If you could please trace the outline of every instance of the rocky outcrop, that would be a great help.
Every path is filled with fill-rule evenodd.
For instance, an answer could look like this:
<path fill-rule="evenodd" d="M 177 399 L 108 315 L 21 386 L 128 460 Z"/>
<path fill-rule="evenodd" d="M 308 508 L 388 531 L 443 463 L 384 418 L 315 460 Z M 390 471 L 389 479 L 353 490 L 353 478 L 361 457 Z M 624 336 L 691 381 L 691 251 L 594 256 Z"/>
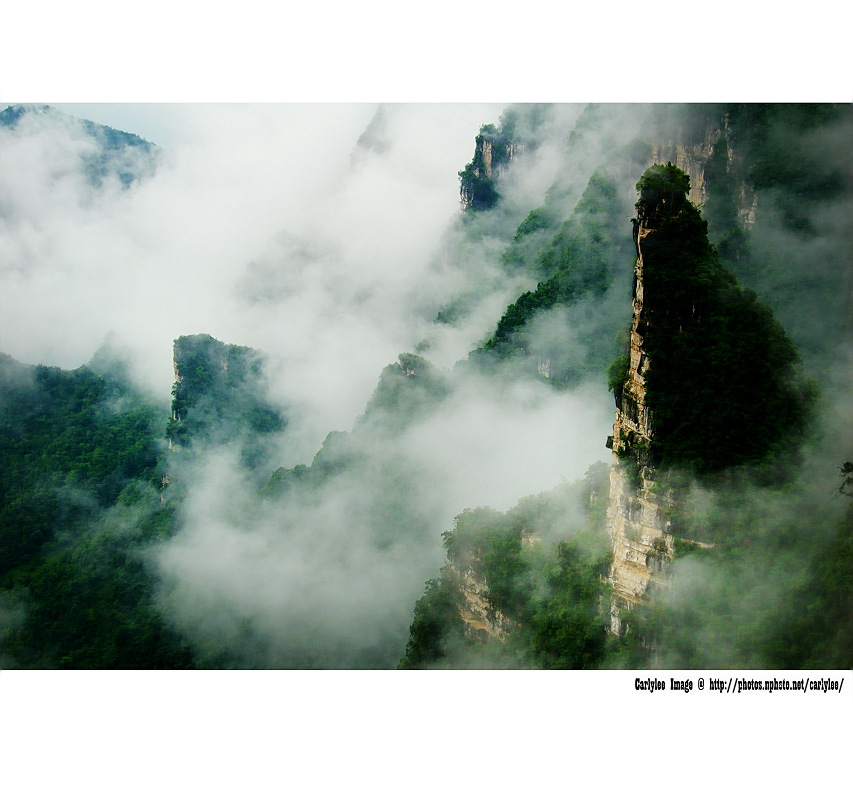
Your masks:
<path fill-rule="evenodd" d="M 798 384 L 795 371 L 797 352 L 768 310 L 758 304 L 754 294 L 740 290 L 733 275 L 724 269 L 707 235 L 707 224 L 689 198 L 689 176 L 671 163 L 648 168 L 637 185 L 640 195 L 634 227 L 635 259 L 629 351 L 626 361 L 615 361 L 610 378 L 618 400 L 613 432 L 607 443 L 612 450 L 607 528 L 612 547 L 611 584 L 611 632 L 619 634 L 623 629 L 624 611 L 644 602 L 665 584 L 677 542 L 703 548 L 710 545 L 683 539 L 683 525 L 673 526 L 682 509 L 672 487 L 681 472 L 697 477 L 765 458 L 779 430 L 768 429 L 764 436 L 750 435 L 760 430 L 766 409 L 772 405 L 784 410 L 779 414 L 794 431 L 804 418 L 809 394 Z"/>
<path fill-rule="evenodd" d="M 463 210 L 485 210 L 494 206 L 500 197 L 498 186 L 507 179 L 509 166 L 524 149 L 523 144 L 502 129 L 498 129 L 493 125 L 484 125 L 475 141 L 475 150 L 473 159 L 459 175 L 461 180 L 460 194 Z"/>
<path fill-rule="evenodd" d="M 484 138 L 480 144 L 483 166 L 483 175 L 496 181 L 500 181 L 506 178 L 509 166 L 523 150 L 523 144 L 514 141 L 492 140 Z"/>
<path fill-rule="evenodd" d="M 511 633 L 520 628 L 520 621 L 504 608 L 500 607 L 500 600 L 494 596 L 485 562 L 489 558 L 488 552 L 494 545 L 494 541 L 489 542 L 490 535 L 481 533 L 477 539 L 467 541 L 463 546 L 454 546 L 448 550 L 445 578 L 454 588 L 456 613 L 461 621 L 464 638 L 484 644 L 491 640 L 506 642 Z M 519 533 L 521 551 L 527 551 L 542 545 L 542 535 L 536 528 L 523 525 Z M 496 512 L 486 511 L 499 517 Z"/>
<path fill-rule="evenodd" d="M 715 146 L 723 136 L 723 132 L 721 128 L 707 129 L 703 141 L 685 142 L 671 141 L 652 145 L 649 165 L 670 162 L 686 173 L 690 179 L 690 191 L 687 198 L 694 204 L 700 206 L 706 202 L 708 188 L 705 181 L 705 167 L 713 153 Z"/>
<path fill-rule="evenodd" d="M 511 630 L 518 627 L 517 623 L 511 620 L 498 609 L 494 608 L 489 600 L 489 588 L 482 576 L 482 569 L 478 562 L 461 565 L 453 561 L 448 561 L 449 573 L 461 596 L 461 601 L 458 610 L 467 637 L 482 642 L 492 638 L 505 642 Z"/>
<path fill-rule="evenodd" d="M 252 348 L 223 343 L 205 333 L 175 339 L 173 361 L 175 380 L 172 391 L 172 414 L 166 428 L 170 449 L 188 446 L 191 441 L 205 440 L 222 442 L 280 431 L 284 428 L 285 419 L 280 408 L 271 405 L 267 397 L 267 385 L 264 370 L 265 360 L 263 355 Z"/>
<path fill-rule="evenodd" d="M 699 207 L 705 206 L 714 187 L 713 180 L 709 180 L 709 167 L 711 163 L 725 174 L 737 209 L 739 224 L 743 227 L 754 225 L 757 200 L 752 187 L 742 180 L 733 180 L 733 176 L 742 172 L 736 163 L 742 159 L 742 155 L 733 147 L 728 113 L 723 113 L 719 118 L 709 120 L 704 131 L 699 134 L 688 135 L 681 132 L 652 141 L 647 166 L 670 162 L 687 174 L 690 182 L 688 201 Z"/>
<path fill-rule="evenodd" d="M 666 570 L 674 552 L 669 520 L 674 501 L 672 496 L 657 489 L 650 454 L 654 435 L 652 415 L 646 400 L 646 376 L 651 366 L 648 354 L 644 348 L 644 335 L 648 322 L 644 306 L 644 283 L 643 240 L 654 231 L 642 219 L 635 222 L 634 235 L 637 253 L 634 271 L 633 305 L 628 372 L 619 395 L 613 434 L 607 442 L 612 451 L 612 465 L 610 475 L 610 500 L 607 512 L 607 527 L 613 551 L 613 559 L 609 577 L 612 588 L 611 601 L 611 632 L 619 634 L 622 628 L 622 612 L 643 601 L 655 587 L 666 583 Z"/>

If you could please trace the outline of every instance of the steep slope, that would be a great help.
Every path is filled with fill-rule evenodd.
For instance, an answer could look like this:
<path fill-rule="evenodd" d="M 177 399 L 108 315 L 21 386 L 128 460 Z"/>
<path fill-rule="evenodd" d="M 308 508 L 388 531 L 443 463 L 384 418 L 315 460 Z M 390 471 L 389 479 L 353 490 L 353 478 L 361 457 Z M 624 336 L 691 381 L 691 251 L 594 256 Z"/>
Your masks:
<path fill-rule="evenodd" d="M 801 440 L 812 410 L 815 390 L 800 374 L 798 352 L 770 312 L 723 267 L 707 236 L 707 224 L 689 198 L 690 176 L 670 163 L 649 168 L 636 186 L 640 194 L 634 226 L 633 317 L 624 353 L 611 366 L 609 378 L 617 400 L 616 422 L 607 444 L 613 451 L 605 526 L 610 539 L 609 591 L 597 590 L 601 602 L 609 595 L 611 633 L 622 634 L 624 620 L 669 585 L 669 566 L 676 554 L 711 546 L 693 531 L 688 535 L 683 502 L 691 478 L 707 479 L 729 469 L 747 465 L 767 482 L 778 480 L 781 458 Z M 515 658 L 533 658 L 536 595 L 543 578 L 521 548 L 521 527 L 510 534 L 502 517 L 481 510 L 458 517 L 457 530 L 445 535 L 448 560 L 439 580 L 430 583 L 417 611 L 404 666 L 472 662 L 459 642 L 484 642 L 496 658 L 512 640 Z M 552 663 L 592 665 L 607 657 L 604 648 L 588 659 L 561 659 L 559 647 L 552 655 Z M 585 254 L 572 266 L 606 275 L 606 268 Z M 554 634 L 571 652 L 573 637 L 552 620 Z M 501 588 L 501 570 L 509 570 L 509 593 Z M 614 655 L 630 644 L 611 643 Z M 596 616 L 588 609 L 581 616 L 588 623 Z M 514 308 L 524 308 L 524 296 Z"/>
<path fill-rule="evenodd" d="M 620 612 L 644 601 L 648 592 L 663 585 L 679 532 L 673 521 L 679 501 L 671 485 L 678 469 L 698 477 L 745 464 L 770 465 L 780 449 L 793 444 L 803 434 L 812 401 L 810 387 L 797 375 L 798 353 L 769 310 L 757 301 L 754 293 L 742 290 L 721 264 L 707 237 L 707 225 L 688 198 L 689 176 L 670 163 L 649 168 L 637 185 L 639 196 L 634 231 L 637 258 L 634 272 L 633 315 L 624 380 L 616 380 L 617 413 L 612 436 L 607 441 L 613 452 L 608 528 L 614 552 L 610 580 L 613 586 L 612 631 L 620 633 Z"/>
<path fill-rule="evenodd" d="M 499 321 L 493 334 L 471 357 L 485 368 L 491 358 L 518 360 L 517 369 L 537 373 L 557 385 L 577 384 L 582 379 L 600 375 L 616 352 L 614 335 L 618 322 L 603 312 L 605 296 L 611 291 L 617 292 L 627 287 L 619 265 L 629 257 L 629 249 L 619 231 L 619 220 L 625 210 L 616 181 L 596 172 L 591 178 L 573 213 L 541 251 L 536 261 L 538 272 L 545 276 L 533 291 L 523 293 L 506 311 Z M 570 330 L 582 347 L 567 348 L 566 335 Z"/>
<path fill-rule="evenodd" d="M 509 178 L 509 167 L 523 152 L 537 149 L 541 125 L 547 113 L 547 107 L 540 105 L 516 105 L 508 108 L 500 118 L 498 125 L 489 123 L 483 125 L 475 139 L 475 149 L 473 158 L 459 174 L 460 182 L 460 194 L 463 210 L 477 212 L 493 208 L 500 200 L 503 186 Z"/>
<path fill-rule="evenodd" d="M 286 425 L 283 409 L 274 407 L 266 398 L 267 388 L 263 371 L 264 357 L 249 347 L 225 344 L 206 334 L 179 337 L 174 343 L 175 382 L 173 387 L 172 414 L 166 429 L 170 447 L 240 442 L 246 465 L 259 466 L 269 450 L 263 437 L 282 431 Z"/>
<path fill-rule="evenodd" d="M 154 604 L 155 581 L 143 554 L 151 544 L 171 534 L 174 509 L 163 505 L 160 494 L 163 467 L 162 410 L 125 381 L 122 368 L 103 369 L 106 359 L 97 357 L 89 365 L 73 370 L 20 364 L 0 355 L 0 564 L 0 663 L 5 668 L 180 668 L 193 664 L 193 652 L 164 623 Z"/>
<path fill-rule="evenodd" d="M 0 472 L 0 558 L 6 571 L 36 557 L 43 546 L 51 540 L 61 526 L 86 517 L 88 504 L 113 504 L 129 480 L 154 479 L 159 452 L 156 429 L 157 410 L 114 375 L 97 373 L 86 365 L 72 372 L 53 367 L 23 365 L 0 353 L 0 452 L 3 460 Z"/>
<path fill-rule="evenodd" d="M 401 668 L 590 668 L 600 665 L 609 653 L 605 633 L 605 579 L 610 552 L 603 531 L 603 516 L 606 504 L 607 467 L 600 463 L 591 467 L 584 479 L 523 499 L 505 514 L 489 508 L 468 509 L 456 517 L 453 528 L 442 535 L 447 559 L 437 578 L 427 582 L 423 597 L 416 604 Z"/>
<path fill-rule="evenodd" d="M 634 364 L 638 382 L 644 381 L 647 393 L 646 404 L 654 408 L 652 456 L 657 466 L 687 466 L 700 474 L 746 463 L 757 463 L 802 432 L 809 411 L 810 388 L 798 373 L 798 351 L 773 316 L 752 291 L 740 289 L 734 276 L 725 269 L 707 237 L 707 225 L 687 197 L 688 176 L 670 164 L 649 169 L 637 185 L 640 196 L 634 234 L 638 255 L 635 276 L 632 345 L 641 346 L 646 359 Z M 640 413 L 626 406 L 626 416 Z M 631 397 L 623 393 L 623 404 Z M 713 385 L 713 392 L 702 390 Z"/>
<path fill-rule="evenodd" d="M 132 184 L 152 175 L 156 171 L 161 155 L 160 148 L 136 135 L 68 115 L 50 106 L 17 105 L 8 107 L 0 113 L 0 128 L 11 132 L 18 131 L 25 135 L 31 135 L 43 128 L 65 131 L 69 142 L 75 143 L 77 150 L 79 168 L 93 187 L 100 187 L 107 178 L 117 179 L 126 188 Z"/>

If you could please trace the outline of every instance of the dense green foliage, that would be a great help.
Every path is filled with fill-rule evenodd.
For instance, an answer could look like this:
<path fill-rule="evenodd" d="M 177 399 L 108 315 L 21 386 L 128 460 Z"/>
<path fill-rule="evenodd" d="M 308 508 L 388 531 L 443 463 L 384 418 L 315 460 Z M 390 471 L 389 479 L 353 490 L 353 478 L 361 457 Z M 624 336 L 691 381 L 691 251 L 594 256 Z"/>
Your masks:
<path fill-rule="evenodd" d="M 156 480 L 160 445 L 157 434 L 159 415 L 156 408 L 131 396 L 125 386 L 108 376 L 96 374 L 86 366 L 70 372 L 45 366 L 28 367 L 0 354 L 0 458 L 0 561 L 6 571 L 34 559 L 59 525 L 67 525 L 88 517 L 92 506 L 110 506 L 130 479 Z"/>
<path fill-rule="evenodd" d="M 630 243 L 623 234 L 620 218 L 621 206 L 614 181 L 596 173 L 591 179 L 572 215 L 539 253 L 536 263 L 538 273 L 544 276 L 535 290 L 523 293 L 506 311 L 498 322 L 495 332 L 473 356 L 480 362 L 487 353 L 503 358 L 528 355 L 550 359 L 552 364 L 551 377 L 556 383 L 565 384 L 604 370 L 614 354 L 613 322 L 608 316 L 598 317 L 584 329 L 585 358 L 566 357 L 564 343 L 537 342 L 530 327 L 536 316 L 553 309 L 574 307 L 583 302 L 599 302 L 619 278 L 619 266 L 629 260 Z M 543 224 L 543 214 L 533 211 L 530 226 Z"/>
<path fill-rule="evenodd" d="M 619 355 L 609 366 L 607 374 L 608 380 L 608 390 L 621 393 L 621 388 L 627 378 L 630 366 L 630 356 L 626 354 Z"/>
<path fill-rule="evenodd" d="M 591 562 L 574 542 L 565 541 L 558 544 L 555 557 L 546 572 L 547 590 L 544 597 L 537 605 L 529 621 L 529 649 L 537 665 L 543 668 L 570 669 L 592 668 L 600 664 L 606 652 L 606 621 L 602 606 L 602 578 L 606 572 L 607 558 Z"/>
<path fill-rule="evenodd" d="M 175 445 L 186 447 L 194 443 L 218 443 L 238 439 L 243 439 L 243 455 L 245 463 L 251 466 L 261 463 L 267 451 L 263 439 L 265 435 L 282 431 L 286 424 L 282 411 L 270 404 L 266 397 L 262 356 L 250 348 L 225 344 L 205 334 L 175 339 L 174 352 L 178 379 L 173 386 L 172 417 L 167 426 L 167 434 Z"/>
<path fill-rule="evenodd" d="M 690 187 L 689 176 L 669 161 L 666 165 L 656 164 L 650 167 L 645 171 L 636 185 L 639 195 L 638 208 L 648 222 L 648 227 L 655 227 L 655 222 L 661 220 L 666 221 L 688 210 L 689 204 L 687 197 Z"/>
<path fill-rule="evenodd" d="M 533 209 L 517 228 L 513 238 L 514 243 L 520 242 L 524 238 L 538 231 L 548 227 L 551 222 L 550 215 L 545 207 L 538 207 Z"/>
<path fill-rule="evenodd" d="M 545 668 L 587 668 L 599 665 L 608 656 L 604 607 L 605 588 L 602 580 L 609 562 L 609 550 L 602 523 L 606 502 L 607 468 L 602 463 L 591 468 L 585 479 L 521 501 L 517 506 L 504 514 L 488 508 L 468 509 L 456 517 L 453 528 L 443 534 L 448 561 L 437 580 L 428 581 L 425 595 L 417 602 L 406 651 L 400 666 L 405 668 L 477 666 L 521 666 Z M 508 636 L 503 644 L 489 638 L 481 630 L 463 625 L 461 611 L 465 602 L 460 590 L 458 575 L 470 569 L 486 584 L 490 615 L 502 614 L 508 625 Z"/>
<path fill-rule="evenodd" d="M 6 624 L 1 633 L 4 666 L 90 668 L 171 668 L 191 665 L 191 651 L 164 624 L 154 605 L 154 579 L 144 562 L 144 546 L 171 535 L 174 512 L 161 504 L 162 410 L 144 400 L 118 374 L 99 374 L 86 366 L 73 371 L 21 365 L 2 355 L 0 364 L 0 547 L 2 602 Z"/>
<path fill-rule="evenodd" d="M 516 614 L 523 608 L 531 588 L 527 583 L 528 566 L 522 550 L 523 520 L 519 517 L 482 507 L 467 510 L 455 518 L 453 529 L 443 534 L 444 545 L 449 559 L 458 563 L 475 561 L 488 587 L 488 599 L 493 608 L 510 615 Z"/>
<path fill-rule="evenodd" d="M 746 463 L 757 463 L 782 446 L 792 443 L 805 430 L 813 391 L 797 372 L 799 354 L 769 309 L 758 301 L 754 291 L 740 289 L 734 276 L 722 266 L 718 254 L 707 239 L 707 224 L 687 198 L 688 177 L 670 164 L 651 168 L 637 185 L 640 195 L 637 206 L 640 223 L 652 229 L 642 244 L 644 263 L 644 313 L 648 322 L 643 341 L 652 365 L 647 378 L 647 402 L 653 410 L 654 452 L 659 466 L 688 465 L 699 474 Z"/>
<path fill-rule="evenodd" d="M 163 622 L 155 601 L 156 583 L 144 560 L 144 546 L 171 534 L 172 513 L 162 508 L 156 498 L 150 498 L 150 487 L 142 490 L 146 499 L 130 503 L 121 502 L 109 512 L 63 532 L 63 537 L 45 549 L 43 557 L 33 561 L 26 581 L 15 581 L 21 586 L 6 595 L 7 602 L 22 604 L 22 623 L 5 632 L 2 643 L 5 666 L 46 668 L 119 669 L 173 669 L 197 666 L 193 649 Z"/>
<path fill-rule="evenodd" d="M 463 624 L 459 613 L 460 593 L 454 581 L 443 573 L 439 579 L 432 579 L 427 582 L 424 595 L 416 602 L 408 640 L 404 654 L 399 664 L 402 669 L 420 668 L 440 663 L 449 656 L 448 642 L 463 642 L 464 636 Z"/>
<path fill-rule="evenodd" d="M 698 498 L 684 505 L 682 522 L 688 535 L 716 543 L 713 549 L 693 549 L 682 554 L 674 568 L 674 595 L 661 597 L 632 615 L 633 639 L 645 641 L 646 647 L 635 647 L 633 660 L 620 665 L 644 666 L 653 646 L 656 662 L 664 668 L 730 668 L 734 665 L 768 669 L 849 669 L 853 659 L 853 508 L 848 499 L 815 491 L 802 482 L 757 493 L 746 475 L 732 475 L 716 487 L 716 501 Z"/>

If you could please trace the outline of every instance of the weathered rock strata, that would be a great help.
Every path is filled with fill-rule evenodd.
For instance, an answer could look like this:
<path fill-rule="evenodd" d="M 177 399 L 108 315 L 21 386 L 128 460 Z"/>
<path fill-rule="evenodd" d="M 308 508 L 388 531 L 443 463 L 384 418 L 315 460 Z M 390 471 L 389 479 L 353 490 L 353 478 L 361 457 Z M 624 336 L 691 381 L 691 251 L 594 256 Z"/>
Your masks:
<path fill-rule="evenodd" d="M 680 136 L 652 142 L 646 166 L 671 162 L 688 175 L 690 180 L 689 201 L 700 208 L 705 205 L 713 188 L 706 177 L 706 168 L 721 150 L 725 158 L 725 171 L 728 176 L 738 173 L 737 167 L 743 156 L 732 147 L 728 113 L 724 114 L 715 122 L 708 125 L 701 139 Z M 757 204 L 757 198 L 751 186 L 742 181 L 735 181 L 735 201 L 739 224 L 746 228 L 754 224 Z"/>
<path fill-rule="evenodd" d="M 459 609 L 459 614 L 465 628 L 465 632 L 468 637 L 480 641 L 485 641 L 492 637 L 504 642 L 510 632 L 518 625 L 499 610 L 493 607 L 489 600 L 489 587 L 483 579 L 477 563 L 461 566 L 450 562 L 449 567 L 455 584 L 459 587 L 463 600 Z"/>
<path fill-rule="evenodd" d="M 667 567 L 674 553 L 669 517 L 674 502 L 670 492 L 661 493 L 655 486 L 655 469 L 649 462 L 649 454 L 654 434 L 652 416 L 646 400 L 646 376 L 652 364 L 643 345 L 644 333 L 649 322 L 644 307 L 644 280 L 643 241 L 654 231 L 640 221 L 635 224 L 634 237 L 637 250 L 632 301 L 633 311 L 630 338 L 629 370 L 621 390 L 612 436 L 608 443 L 612 450 L 612 464 L 610 476 L 610 500 L 607 512 L 607 527 L 613 550 L 613 558 L 609 579 L 612 587 L 611 604 L 611 632 L 619 634 L 622 628 L 622 611 L 642 602 L 654 588 L 665 584 Z"/>
<path fill-rule="evenodd" d="M 714 147 L 721 137 L 722 133 L 721 129 L 707 130 L 704 141 L 691 143 L 683 143 L 669 142 L 652 145 L 649 165 L 671 162 L 690 177 L 690 191 L 687 198 L 695 205 L 703 205 L 707 199 L 707 186 L 705 180 L 705 167 L 712 154 Z"/>

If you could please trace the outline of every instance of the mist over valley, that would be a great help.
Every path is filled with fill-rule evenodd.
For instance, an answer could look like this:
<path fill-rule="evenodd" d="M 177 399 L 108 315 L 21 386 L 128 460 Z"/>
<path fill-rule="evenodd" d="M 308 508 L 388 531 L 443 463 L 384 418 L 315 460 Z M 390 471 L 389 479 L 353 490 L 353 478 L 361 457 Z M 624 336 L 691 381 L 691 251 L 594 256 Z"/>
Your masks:
<path fill-rule="evenodd" d="M 168 147 L 44 106 L 13 106 L 0 113 L 0 490 L 0 641 L 3 668 L 153 669 L 634 668 L 848 668 L 853 647 L 849 420 L 853 346 L 851 106 L 845 105 L 678 104 L 350 105 L 136 106 L 171 129 Z"/>

